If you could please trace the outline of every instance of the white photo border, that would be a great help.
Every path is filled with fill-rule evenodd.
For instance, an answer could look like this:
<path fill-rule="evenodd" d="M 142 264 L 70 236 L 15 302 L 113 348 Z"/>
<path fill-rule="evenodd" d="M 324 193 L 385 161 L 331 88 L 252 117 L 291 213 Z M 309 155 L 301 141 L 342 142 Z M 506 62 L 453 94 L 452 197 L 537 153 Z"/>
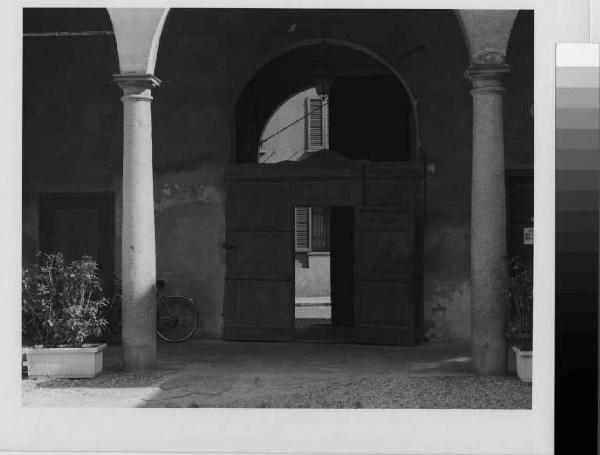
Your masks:
<path fill-rule="evenodd" d="M 0 380 L 0 400 L 2 411 L 0 430 L 0 450 L 18 451 L 272 453 L 404 453 L 437 454 L 479 453 L 492 454 L 548 454 L 553 452 L 554 412 L 554 107 L 555 42 L 588 42 L 590 35 L 589 3 L 564 0 L 334 0 L 225 0 L 164 2 L 155 0 L 86 2 L 72 1 L 57 2 L 8 1 L 2 8 L 1 23 L 4 66 L 2 87 L 7 100 L 2 106 L 4 165 L 0 167 L 1 203 L 6 218 L 0 223 L 0 237 L 5 239 L 2 261 L 0 352 L 3 370 Z M 372 410 L 218 409 L 146 409 L 22 408 L 21 403 L 20 367 L 21 362 L 19 297 L 21 258 L 21 205 L 22 7 L 71 7 L 267 7 L 292 8 L 535 9 L 534 105 L 535 219 L 536 223 L 534 259 L 534 330 L 533 397 L 532 410 Z"/>

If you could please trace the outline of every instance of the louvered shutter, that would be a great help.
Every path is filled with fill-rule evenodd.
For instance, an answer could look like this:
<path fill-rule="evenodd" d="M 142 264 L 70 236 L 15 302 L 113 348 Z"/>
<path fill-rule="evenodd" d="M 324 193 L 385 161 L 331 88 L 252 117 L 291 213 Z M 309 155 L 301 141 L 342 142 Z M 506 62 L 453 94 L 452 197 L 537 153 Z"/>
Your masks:
<path fill-rule="evenodd" d="M 311 207 L 311 251 L 318 252 L 326 252 L 330 250 L 329 216 L 329 209 L 326 207 Z"/>
<path fill-rule="evenodd" d="M 296 251 L 303 252 L 310 251 L 310 215 L 310 207 L 295 207 L 295 247 Z"/>
<path fill-rule="evenodd" d="M 327 119 L 328 115 L 327 106 L 321 98 L 312 98 L 308 97 L 305 105 L 306 113 L 306 151 L 316 151 L 328 147 L 328 137 Z"/>

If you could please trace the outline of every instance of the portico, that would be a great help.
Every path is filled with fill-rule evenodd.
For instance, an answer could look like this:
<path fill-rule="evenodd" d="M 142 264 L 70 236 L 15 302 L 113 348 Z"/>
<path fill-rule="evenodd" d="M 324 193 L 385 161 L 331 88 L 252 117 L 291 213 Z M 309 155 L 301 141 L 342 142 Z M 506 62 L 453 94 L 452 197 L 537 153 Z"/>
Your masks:
<path fill-rule="evenodd" d="M 505 319 L 506 295 L 506 233 L 505 156 L 530 156 L 526 136 L 511 123 L 507 125 L 516 151 L 505 150 L 504 100 L 513 96 L 503 81 L 516 71 L 521 84 L 533 83 L 512 62 L 508 49 L 518 11 L 432 11 L 396 10 L 387 14 L 372 12 L 372 28 L 357 26 L 351 11 L 328 15 L 317 10 L 279 16 L 272 12 L 245 12 L 109 8 L 120 68 L 113 81 L 122 89 L 123 135 L 122 176 L 114 188 L 122 196 L 122 209 L 117 208 L 118 252 L 123 288 L 123 360 L 127 370 L 151 368 L 156 364 L 155 309 L 154 284 L 158 273 L 178 292 L 193 297 L 199 307 L 204 326 L 200 337 L 222 338 L 228 281 L 224 246 L 229 225 L 224 212 L 230 196 L 226 187 L 226 167 L 237 165 L 236 154 L 241 140 L 260 135 L 261 121 L 251 117 L 253 109 L 236 110 L 240 98 L 259 111 L 269 103 L 283 102 L 293 84 L 279 84 L 276 76 L 262 85 L 250 82 L 267 63 L 294 50 L 325 40 L 359 50 L 395 74 L 407 89 L 413 114 L 405 129 L 410 132 L 410 157 L 420 162 L 424 173 L 424 212 L 415 254 L 423 257 L 417 271 L 423 284 L 413 290 L 420 306 L 411 323 L 422 326 L 422 338 L 470 340 L 473 368 L 478 374 L 501 375 L 506 371 Z M 372 74 L 373 68 L 355 66 L 352 71 L 338 76 L 357 78 Z M 244 112 L 244 129 L 235 113 Z M 523 110 L 510 104 L 512 115 Z M 216 31 L 226 28 L 229 34 L 221 36 Z M 389 37 L 383 38 L 377 30 L 385 30 Z M 419 35 L 419 26 L 428 30 Z"/>

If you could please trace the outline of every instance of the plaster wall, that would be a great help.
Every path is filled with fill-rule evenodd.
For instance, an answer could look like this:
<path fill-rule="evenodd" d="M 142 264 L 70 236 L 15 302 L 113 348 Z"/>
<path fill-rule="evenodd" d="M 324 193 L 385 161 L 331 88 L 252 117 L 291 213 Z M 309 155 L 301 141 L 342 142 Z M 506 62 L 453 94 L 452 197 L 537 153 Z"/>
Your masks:
<path fill-rule="evenodd" d="M 225 268 L 225 258 L 222 244 L 225 239 L 225 167 L 235 156 L 235 106 L 238 96 L 260 67 L 287 49 L 327 37 L 364 49 L 383 59 L 405 82 L 417 106 L 417 129 L 421 155 L 427 159 L 425 251 L 425 305 L 426 335 L 431 339 L 467 339 L 470 333 L 469 258 L 472 107 L 469 82 L 462 76 L 469 63 L 463 36 L 453 11 L 407 11 L 209 10 L 174 10 L 167 17 L 158 53 L 156 75 L 164 81 L 153 93 L 153 128 L 158 276 L 167 280 L 167 292 L 192 297 L 200 306 L 202 325 L 198 336 L 221 337 Z M 37 244 L 36 200 L 40 192 L 110 190 L 120 195 L 122 132 L 121 93 L 110 77 L 119 70 L 113 36 L 64 38 L 26 38 L 24 42 L 23 229 L 24 258 L 30 258 Z M 533 94 L 532 14 L 519 15 L 507 59 L 514 67 L 506 82 L 505 110 L 507 162 L 530 168 L 533 155 L 531 105 Z M 120 241 L 117 237 L 115 252 L 116 270 L 120 269 Z M 424 43 L 425 50 L 401 59 L 407 52 Z M 117 197 L 117 227 L 120 223 L 120 205 Z M 48 31 L 54 30 L 56 24 L 47 24 Z"/>
<path fill-rule="evenodd" d="M 305 101 L 308 97 L 312 98 L 317 97 L 316 90 L 313 88 L 296 94 L 282 104 L 277 110 L 267 123 L 261 138 L 262 140 L 270 138 L 262 144 L 261 150 L 265 152 L 259 161 L 271 163 L 289 160 L 296 160 L 304 153 L 306 138 L 306 120 L 296 121 L 305 115 Z"/>
<path fill-rule="evenodd" d="M 331 292 L 330 285 L 330 254 L 327 252 L 308 252 L 308 267 L 300 267 L 296 263 L 295 272 L 295 297 L 317 297 L 330 296 Z"/>
<path fill-rule="evenodd" d="M 25 37 L 23 47 L 23 227 L 22 244 L 24 265 L 34 262 L 36 252 L 39 248 L 39 198 L 41 193 L 115 192 L 115 225 L 121 225 L 122 121 L 121 91 L 111 80 L 111 74 L 118 70 L 115 41 L 113 36 L 92 36 L 87 38 L 67 37 L 59 39 L 44 37 Z M 90 16 L 89 11 L 82 15 L 65 14 L 66 22 L 80 20 L 82 26 L 97 30 L 109 26 L 108 14 Z M 45 24 L 35 20 L 28 21 L 26 14 L 25 31 L 45 31 Z M 116 229 L 114 257 L 120 258 L 120 230 Z M 120 277 L 120 261 L 116 261 L 115 270 Z"/>

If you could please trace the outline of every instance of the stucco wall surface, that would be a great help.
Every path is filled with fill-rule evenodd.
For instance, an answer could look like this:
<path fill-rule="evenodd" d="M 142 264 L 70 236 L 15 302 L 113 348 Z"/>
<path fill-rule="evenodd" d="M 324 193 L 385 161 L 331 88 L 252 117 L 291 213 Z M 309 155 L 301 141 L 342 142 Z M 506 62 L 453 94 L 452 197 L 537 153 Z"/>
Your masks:
<path fill-rule="evenodd" d="M 296 297 L 329 297 L 331 293 L 330 284 L 330 257 L 329 253 L 308 253 L 308 267 L 300 267 L 296 263 L 295 272 L 295 293 Z"/>
<path fill-rule="evenodd" d="M 289 160 L 296 160 L 304 153 L 306 146 L 306 120 L 302 119 L 305 115 L 305 102 L 308 97 L 318 97 L 315 88 L 303 91 L 293 96 L 282 104 L 268 121 L 261 136 L 261 141 L 264 141 L 261 146 L 261 151 L 265 153 L 260 157 L 260 162 L 266 162 L 271 163 Z"/>

